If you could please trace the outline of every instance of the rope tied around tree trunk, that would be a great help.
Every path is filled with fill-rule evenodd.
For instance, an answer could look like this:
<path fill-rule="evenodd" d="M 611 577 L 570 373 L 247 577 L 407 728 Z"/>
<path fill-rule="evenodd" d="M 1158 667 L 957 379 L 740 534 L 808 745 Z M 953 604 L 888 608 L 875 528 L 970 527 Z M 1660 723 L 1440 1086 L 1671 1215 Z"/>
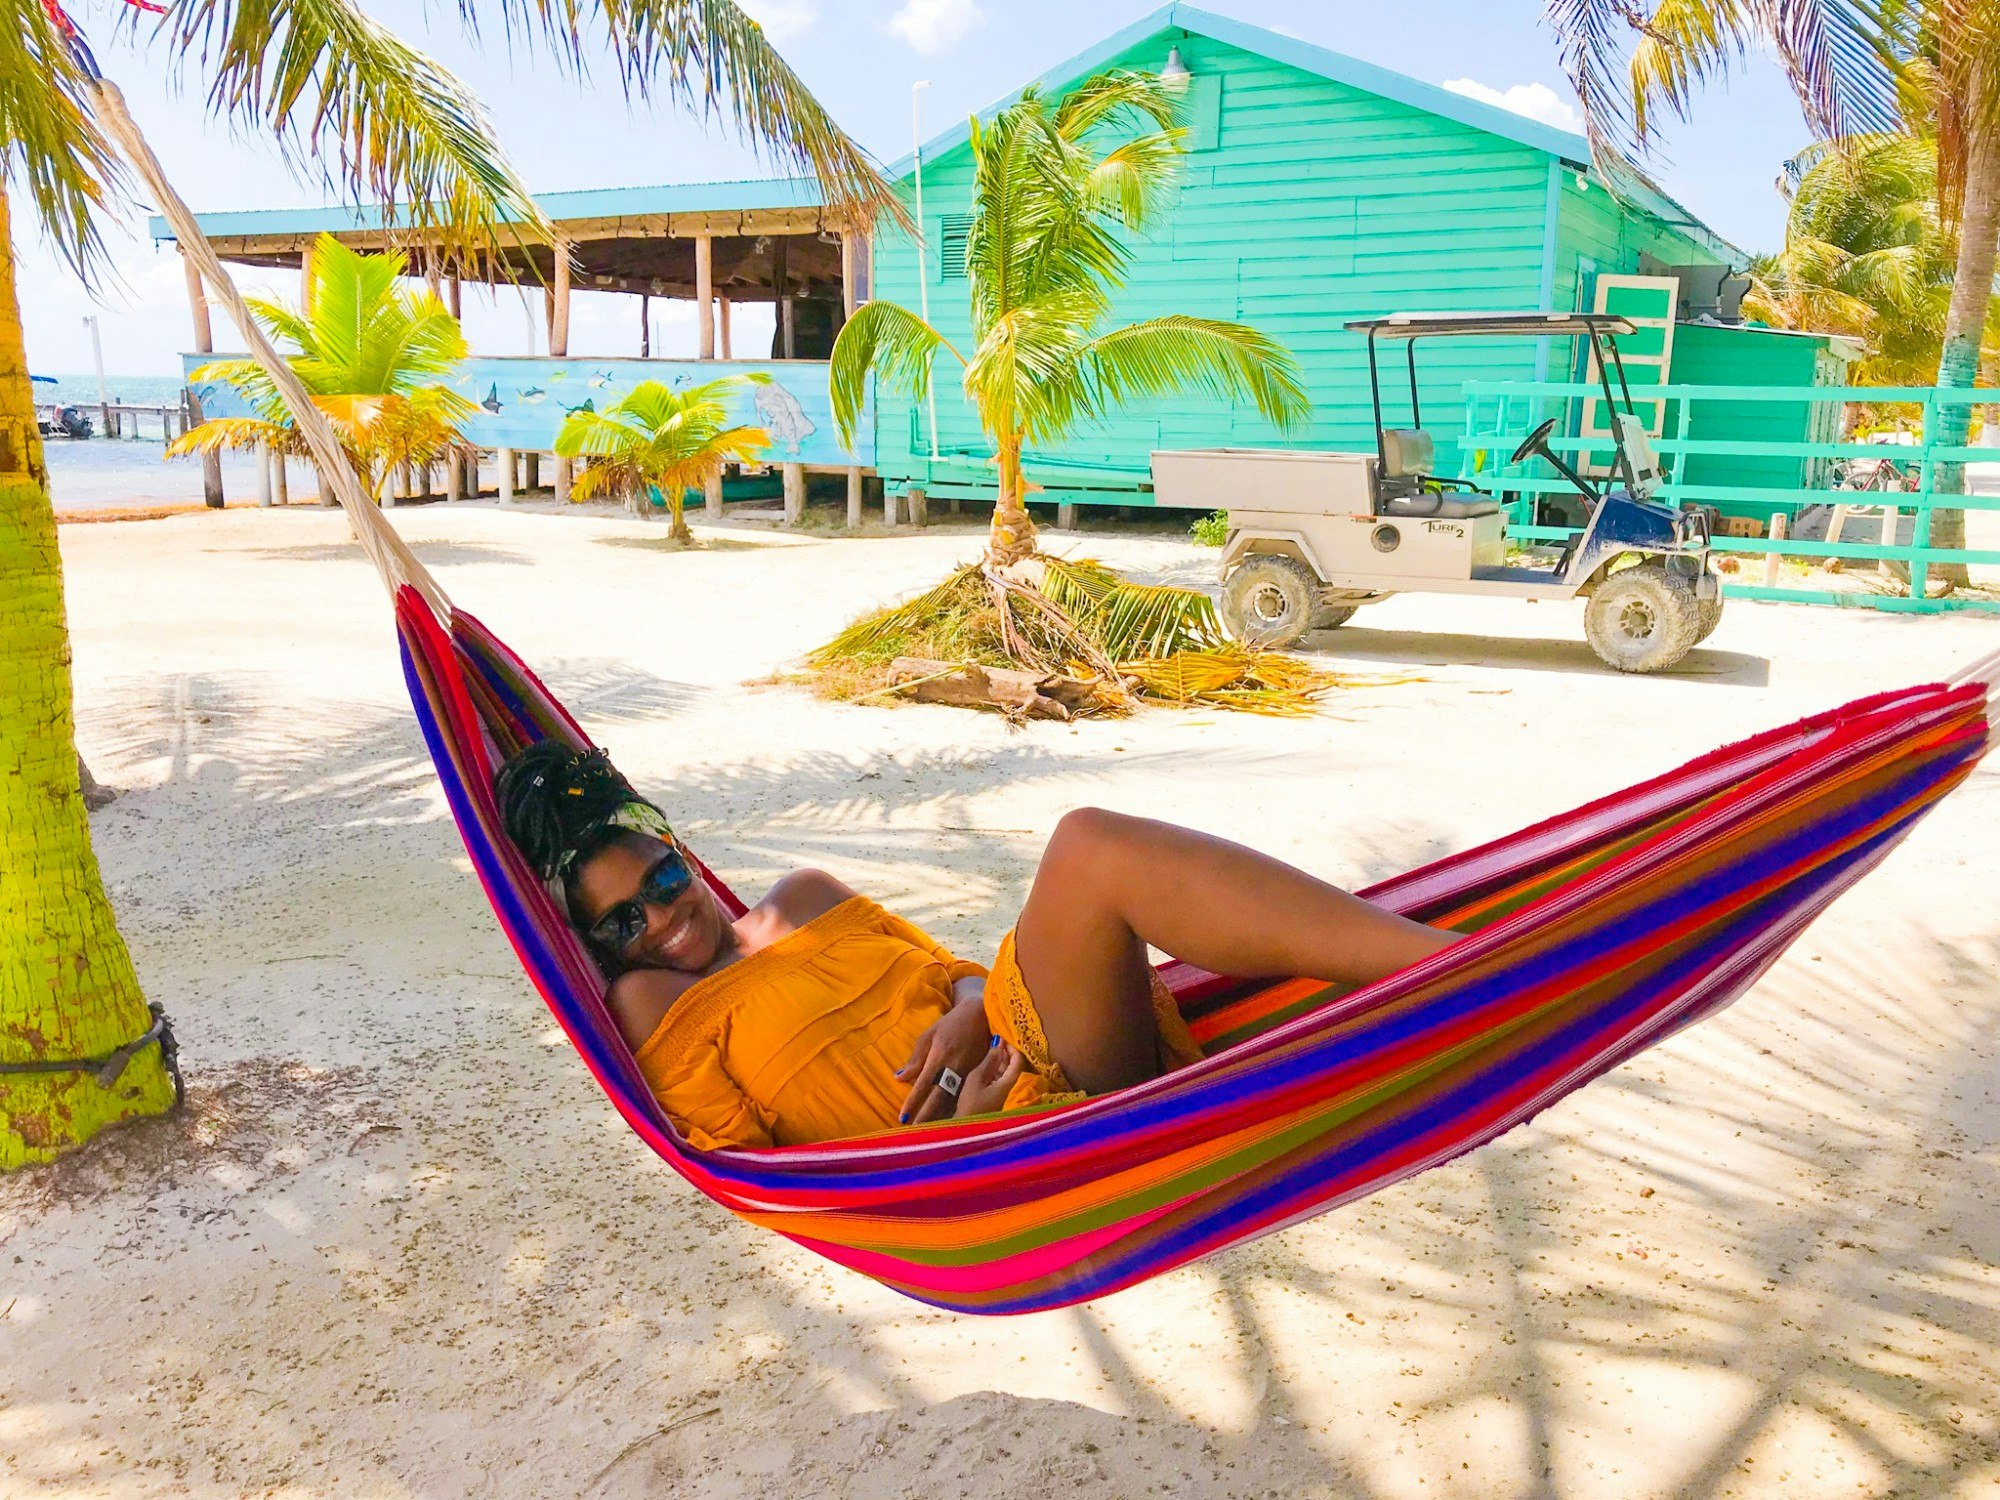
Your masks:
<path fill-rule="evenodd" d="M 91 1072 L 99 1088 L 108 1090 L 116 1086 L 135 1057 L 149 1045 L 158 1044 L 161 1060 L 174 1086 L 174 1108 L 179 1109 L 185 1102 L 185 1084 L 178 1063 L 178 1047 L 171 1022 L 160 1002 L 148 1002 L 152 1023 L 144 1034 L 119 1048 L 102 1056 L 70 1059 L 40 1059 L 16 1062 L 0 1062 L 0 1076 L 73 1072 Z"/>

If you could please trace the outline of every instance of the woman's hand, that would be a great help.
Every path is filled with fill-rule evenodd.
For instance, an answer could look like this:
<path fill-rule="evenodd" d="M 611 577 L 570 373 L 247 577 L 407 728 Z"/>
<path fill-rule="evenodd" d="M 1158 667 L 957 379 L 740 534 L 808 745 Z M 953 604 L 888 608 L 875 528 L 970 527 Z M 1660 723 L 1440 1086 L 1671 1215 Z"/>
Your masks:
<path fill-rule="evenodd" d="M 953 1096 L 936 1085 L 946 1067 L 965 1078 L 984 1060 L 993 1042 L 983 1007 L 983 981 L 962 979 L 955 988 L 956 1002 L 950 1011 L 918 1036 L 909 1062 L 893 1076 L 912 1085 L 900 1117 L 902 1124 L 916 1123 L 950 1116 L 955 1108 Z"/>
<path fill-rule="evenodd" d="M 996 1038 L 986 1057 L 965 1078 L 954 1112 L 960 1118 L 1004 1110 L 1008 1095 L 1024 1070 L 1025 1062 L 1020 1052 L 1009 1044 Z"/>

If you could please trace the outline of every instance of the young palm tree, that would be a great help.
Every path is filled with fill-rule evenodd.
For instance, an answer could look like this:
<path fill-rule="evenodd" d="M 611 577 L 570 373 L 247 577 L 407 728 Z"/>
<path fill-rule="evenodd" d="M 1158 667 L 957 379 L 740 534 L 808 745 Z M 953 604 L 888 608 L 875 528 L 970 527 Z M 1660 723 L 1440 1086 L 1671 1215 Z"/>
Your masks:
<path fill-rule="evenodd" d="M 1032 87 L 1014 104 L 970 128 L 976 180 L 965 264 L 971 299 L 972 344 L 963 351 L 919 315 L 888 301 L 868 302 L 844 327 L 831 354 L 830 383 L 835 418 L 851 440 L 871 377 L 923 399 L 941 358 L 952 366 L 993 447 L 998 492 L 982 571 L 1007 657 L 1037 669 L 1065 669 L 1080 662 L 1102 681 L 1146 676 L 1130 659 L 1157 660 L 1222 645 L 1206 597 L 1190 591 L 1134 588 L 1105 571 L 1041 560 L 1025 503 L 1024 454 L 1031 445 L 1049 445 L 1135 400 L 1192 390 L 1225 399 L 1246 398 L 1280 427 L 1302 421 L 1311 409 L 1295 361 L 1279 342 L 1244 324 L 1186 316 L 1161 317 L 1107 330 L 1102 326 L 1133 259 L 1126 237 L 1151 230 L 1171 206 L 1183 153 L 1175 90 L 1152 75 L 1120 71 L 1096 76 L 1059 101 Z M 819 654 L 820 663 L 879 658 L 887 641 L 901 638 L 926 614 L 961 612 L 975 577 L 969 570 L 900 609 L 864 619 Z M 1245 677 L 1242 661 L 1213 663 L 1217 691 Z M 1184 662 L 1162 677 L 1185 683 Z"/>
<path fill-rule="evenodd" d="M 704 489 L 730 463 L 757 462 L 772 443 L 762 427 L 730 425 L 727 402 L 734 393 L 771 378 L 761 373 L 716 380 L 676 391 L 656 381 L 643 382 L 604 411 L 582 410 L 569 413 L 554 442 L 557 455 L 590 460 L 576 481 L 571 494 L 580 500 L 608 494 L 624 500 L 643 517 L 656 493 L 669 509 L 671 537 L 684 543 L 693 540 L 684 518 L 685 494 Z"/>
<path fill-rule="evenodd" d="M 137 1047 L 114 1077 L 75 1059 L 105 1060 L 148 1034 L 148 1011 L 101 886 L 80 794 L 55 529 L 19 319 L 7 192 L 18 193 L 43 231 L 87 277 L 103 268 L 97 217 L 121 206 L 128 167 L 174 225 L 181 244 L 256 352 L 321 467 L 345 462 L 336 436 L 247 310 L 70 21 L 54 0 L 0 0 L 0 766 L 0 1015 L 0 1170 L 44 1158 L 116 1121 L 168 1108 L 174 1094 L 160 1046 Z M 413 238 L 442 246 L 448 267 L 503 239 L 547 237 L 549 228 L 494 144 L 479 105 L 452 76 L 347 0 L 172 0 L 157 25 L 175 72 L 203 84 L 212 112 L 232 125 L 273 134 L 360 200 L 399 203 Z M 465 0 L 458 10 L 468 25 L 487 15 L 534 34 L 576 70 L 603 47 L 628 91 L 643 98 L 654 90 L 729 114 L 744 133 L 818 176 L 828 198 L 859 222 L 896 208 L 889 186 L 730 0 Z"/>
<path fill-rule="evenodd" d="M 922 398 L 941 354 L 960 368 L 964 392 L 994 445 L 998 495 L 989 537 L 989 562 L 1000 568 L 1035 553 L 1034 531 L 1024 506 L 1023 453 L 1028 444 L 1054 445 L 1083 423 L 1102 418 L 1130 401 L 1192 389 L 1227 398 L 1248 397 L 1276 425 L 1301 422 L 1311 409 L 1295 362 L 1281 344 L 1247 325 L 1179 315 L 1105 331 L 1100 328 L 1132 259 L 1123 234 L 1147 232 L 1170 207 L 1183 153 L 1174 88 L 1150 74 L 1115 72 L 1094 77 L 1057 103 L 1033 88 L 987 123 L 971 122 L 976 181 L 965 265 L 971 300 L 973 347 L 963 353 L 916 313 L 888 301 L 869 302 L 844 326 L 831 355 L 830 381 L 836 421 L 851 440 L 870 376 Z M 1136 118 L 1146 128 L 1115 145 L 1115 126 Z"/>
<path fill-rule="evenodd" d="M 439 382 L 467 355 L 467 344 L 457 319 L 433 292 L 406 288 L 407 256 L 400 252 L 364 255 L 323 234 L 310 261 L 312 282 L 303 291 L 304 310 L 257 297 L 244 299 L 261 328 L 279 347 L 320 412 L 328 419 L 372 500 L 380 501 L 387 481 L 400 468 L 429 465 L 461 449 L 461 426 L 479 410 L 469 399 Z M 197 381 L 218 381 L 234 386 L 257 416 L 208 419 L 166 448 L 168 458 L 192 452 L 264 448 L 309 457 L 286 400 L 255 359 L 213 361 L 193 373 Z"/>
<path fill-rule="evenodd" d="M 1929 132 L 1935 141 L 1939 205 L 1958 231 L 1957 256 L 1934 379 L 1941 388 L 1968 387 L 1979 371 L 2000 244 L 2000 0 L 1652 0 L 1546 0 L 1545 17 L 1558 35 L 1565 69 L 1582 102 L 1593 145 L 1605 157 L 1647 144 L 1654 106 L 1664 105 L 1685 118 L 1699 85 L 1735 65 L 1754 46 L 1774 52 L 1786 69 L 1814 128 L 1827 140 L 1901 131 Z M 1962 446 L 1969 432 L 1970 409 L 1940 407 L 1935 439 Z M 1963 547 L 1963 511 L 1940 510 L 1933 513 L 1932 545 Z M 1940 465 L 1935 486 L 1946 494 L 1963 492 L 1962 466 Z M 1933 567 L 1932 576 L 1948 583 L 1966 582 L 1963 566 Z M 1625 42 L 1639 40 L 1625 58 Z"/>

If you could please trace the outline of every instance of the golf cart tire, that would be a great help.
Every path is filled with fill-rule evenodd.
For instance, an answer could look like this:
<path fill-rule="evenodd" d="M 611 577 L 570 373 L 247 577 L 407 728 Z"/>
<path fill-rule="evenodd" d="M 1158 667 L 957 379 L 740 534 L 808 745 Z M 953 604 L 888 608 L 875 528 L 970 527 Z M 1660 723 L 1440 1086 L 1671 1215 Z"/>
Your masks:
<path fill-rule="evenodd" d="M 1292 557 L 1274 553 L 1254 553 L 1245 557 L 1225 580 L 1222 599 L 1223 620 L 1233 638 L 1246 646 L 1279 649 L 1295 644 L 1310 628 L 1315 628 L 1323 611 L 1319 601 L 1322 585 L 1310 566 Z"/>
<path fill-rule="evenodd" d="M 1650 673 L 1670 667 L 1682 660 L 1695 645 L 1701 628 L 1701 605 L 1690 582 L 1653 561 L 1609 574 L 1592 593 L 1585 615 L 1586 636 L 1592 649 L 1604 663 L 1627 673 Z"/>
<path fill-rule="evenodd" d="M 1714 599 L 1697 600 L 1698 614 L 1698 621 L 1695 644 L 1699 645 L 1709 637 L 1721 622 L 1724 602 L 1719 593 Z"/>

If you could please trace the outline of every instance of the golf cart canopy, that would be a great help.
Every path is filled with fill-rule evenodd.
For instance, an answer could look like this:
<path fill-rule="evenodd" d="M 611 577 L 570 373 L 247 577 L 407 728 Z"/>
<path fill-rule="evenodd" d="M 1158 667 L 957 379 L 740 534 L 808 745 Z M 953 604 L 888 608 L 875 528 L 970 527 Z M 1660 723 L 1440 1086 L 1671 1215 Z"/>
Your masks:
<path fill-rule="evenodd" d="M 1435 336 L 1559 336 L 1582 337 L 1592 334 L 1629 335 L 1637 330 L 1626 317 L 1598 313 L 1544 312 L 1453 312 L 1423 313 L 1411 312 L 1345 323 L 1346 331 L 1369 334 L 1371 338 L 1412 339 Z"/>

